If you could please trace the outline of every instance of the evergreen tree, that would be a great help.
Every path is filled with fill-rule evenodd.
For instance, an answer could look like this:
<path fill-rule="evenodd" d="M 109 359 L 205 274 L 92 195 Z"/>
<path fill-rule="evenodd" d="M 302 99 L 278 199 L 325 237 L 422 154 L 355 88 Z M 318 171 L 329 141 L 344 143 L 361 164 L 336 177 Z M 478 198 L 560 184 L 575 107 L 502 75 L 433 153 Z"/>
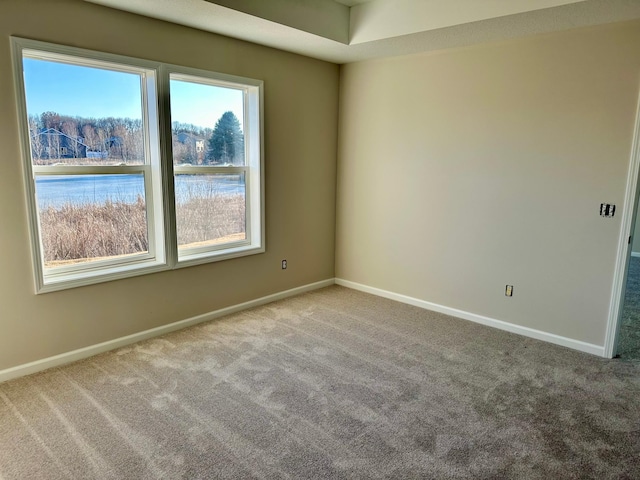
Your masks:
<path fill-rule="evenodd" d="M 238 119 L 233 112 L 227 110 L 216 123 L 213 133 L 209 141 L 208 159 L 221 163 L 242 164 L 244 161 L 244 136 Z"/>

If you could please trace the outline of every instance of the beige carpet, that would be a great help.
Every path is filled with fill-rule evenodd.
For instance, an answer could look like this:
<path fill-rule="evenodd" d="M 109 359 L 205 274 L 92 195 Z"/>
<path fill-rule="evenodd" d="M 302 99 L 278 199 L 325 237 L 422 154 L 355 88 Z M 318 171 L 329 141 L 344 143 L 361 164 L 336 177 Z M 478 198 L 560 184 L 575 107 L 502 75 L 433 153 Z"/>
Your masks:
<path fill-rule="evenodd" d="M 339 287 L 332 287 L 241 313 L 60 368 L 0 385 L 0 479 L 233 479 L 452 478 L 573 479 L 640 478 L 640 364 L 606 360 Z"/>

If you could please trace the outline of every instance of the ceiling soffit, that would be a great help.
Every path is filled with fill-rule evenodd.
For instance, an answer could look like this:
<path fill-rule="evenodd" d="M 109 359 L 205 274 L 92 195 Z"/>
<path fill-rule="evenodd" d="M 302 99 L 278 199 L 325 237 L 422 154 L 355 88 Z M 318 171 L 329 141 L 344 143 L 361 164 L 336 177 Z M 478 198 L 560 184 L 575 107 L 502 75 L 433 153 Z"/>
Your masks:
<path fill-rule="evenodd" d="M 446 8 L 441 10 L 439 23 L 431 19 L 433 28 L 412 33 L 380 38 L 365 32 L 377 22 L 391 21 L 391 14 L 374 19 L 382 10 L 374 15 L 367 8 L 378 5 L 399 4 L 405 0 L 376 0 L 349 8 L 332 0 L 206 0 L 84 0 L 94 3 L 204 30 L 340 64 L 371 59 L 454 48 L 576 28 L 636 19 L 640 19 L 640 0 L 523 0 L 521 7 L 534 1 L 539 5 L 554 3 L 561 5 L 440 27 L 453 21 Z M 350 13 L 352 34 L 351 44 L 345 43 L 345 12 Z M 406 0 L 411 2 L 452 4 L 454 0 Z M 361 25 L 371 21 L 370 27 L 353 27 L 354 18 L 362 16 Z M 481 3 L 476 0 L 455 0 L 456 6 L 466 2 Z M 474 14 L 487 16 L 490 12 L 483 10 Z M 522 0 L 509 0 L 503 3 L 516 3 Z M 259 14 L 247 13 L 243 10 L 255 12 Z M 223 4 L 234 5 L 231 9 Z"/>
<path fill-rule="evenodd" d="M 350 14 L 350 8 L 333 0 L 313 0 L 309 1 L 291 0 L 206 0 L 207 2 L 215 4 L 266 20 L 345 44 L 349 44 Z"/>

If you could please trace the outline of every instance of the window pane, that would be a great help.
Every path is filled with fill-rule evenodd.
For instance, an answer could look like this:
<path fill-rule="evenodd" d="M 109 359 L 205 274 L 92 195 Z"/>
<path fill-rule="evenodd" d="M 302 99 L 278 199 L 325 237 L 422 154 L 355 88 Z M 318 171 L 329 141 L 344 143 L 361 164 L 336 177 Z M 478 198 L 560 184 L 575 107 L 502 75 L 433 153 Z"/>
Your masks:
<path fill-rule="evenodd" d="M 178 174 L 175 181 L 176 203 L 176 214 L 178 245 L 180 249 L 217 245 L 245 240 L 246 236 L 245 202 L 246 190 L 244 174 L 202 174 L 198 175 Z"/>
<path fill-rule="evenodd" d="M 176 79 L 172 74 L 170 84 L 173 152 L 174 164 L 213 165 L 245 165 L 245 142 L 243 128 L 244 123 L 243 112 L 244 94 L 243 90 Z"/>
<path fill-rule="evenodd" d="M 115 175 L 36 175 L 36 193 L 43 249 L 43 260 L 46 268 L 77 264 L 98 260 L 119 258 L 148 252 L 148 237 L 143 174 Z"/>
<path fill-rule="evenodd" d="M 84 165 L 142 164 L 145 158 L 142 112 L 141 74 L 75 65 L 25 56 L 23 63 L 27 113 L 28 117 L 32 161 L 34 165 L 51 165 L 55 164 Z"/>

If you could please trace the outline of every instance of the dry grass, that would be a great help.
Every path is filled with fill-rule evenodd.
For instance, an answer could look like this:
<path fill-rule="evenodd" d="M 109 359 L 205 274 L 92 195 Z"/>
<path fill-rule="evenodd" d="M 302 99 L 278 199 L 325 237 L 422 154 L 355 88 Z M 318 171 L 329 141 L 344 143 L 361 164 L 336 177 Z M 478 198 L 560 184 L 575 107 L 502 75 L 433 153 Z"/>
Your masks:
<path fill-rule="evenodd" d="M 148 248 L 145 205 L 140 197 L 136 203 L 114 202 L 108 201 L 103 204 L 95 204 L 77 205 L 68 203 L 59 208 L 50 207 L 41 211 L 40 219 L 45 266 L 52 266 L 52 262 L 75 260 L 79 261 L 97 258 L 146 252 Z"/>
<path fill-rule="evenodd" d="M 222 243 L 215 240 L 232 235 L 245 234 L 245 199 L 243 195 L 212 195 L 190 197 L 189 201 L 179 202 L 176 207 L 178 246 L 200 243 Z"/>
<path fill-rule="evenodd" d="M 140 196 L 137 202 L 131 203 L 107 201 L 103 204 L 92 204 L 80 205 L 68 203 L 59 208 L 49 207 L 40 212 L 41 231 L 45 266 L 52 267 L 89 261 L 101 260 L 118 256 L 127 256 L 147 252 L 149 248 L 145 206 L 144 200 Z M 216 244 L 245 239 L 245 201 L 243 195 L 213 195 L 206 197 L 192 197 L 177 204 L 178 236 L 178 244 L 182 247 Z"/>

